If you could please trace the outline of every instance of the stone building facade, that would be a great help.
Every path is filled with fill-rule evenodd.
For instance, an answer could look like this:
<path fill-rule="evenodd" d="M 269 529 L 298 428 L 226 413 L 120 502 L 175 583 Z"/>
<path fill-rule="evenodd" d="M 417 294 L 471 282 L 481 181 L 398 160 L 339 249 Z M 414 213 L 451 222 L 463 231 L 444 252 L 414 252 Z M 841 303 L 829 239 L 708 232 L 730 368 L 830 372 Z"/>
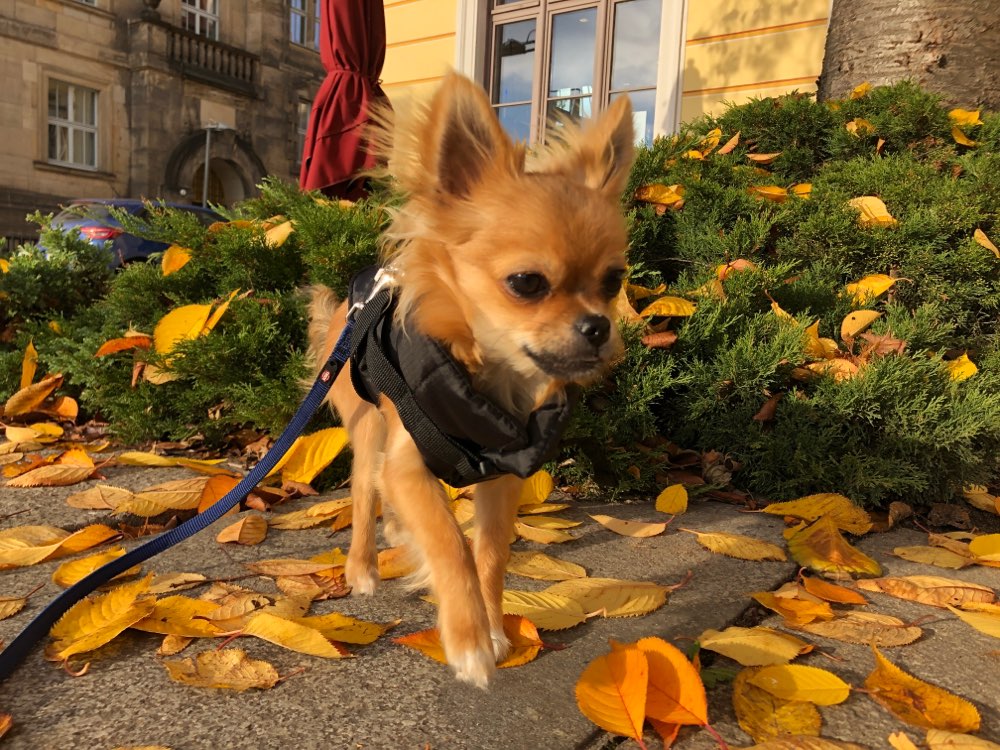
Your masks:
<path fill-rule="evenodd" d="M 316 42 L 316 0 L 0 0 L 0 233 L 0 237 L 24 239 L 34 236 L 34 228 L 24 220 L 25 214 L 36 209 L 51 211 L 72 198 L 149 198 L 185 203 L 201 203 L 205 185 L 209 201 L 229 204 L 253 194 L 256 185 L 266 174 L 297 182 L 302 143 L 310 103 L 324 77 Z"/>

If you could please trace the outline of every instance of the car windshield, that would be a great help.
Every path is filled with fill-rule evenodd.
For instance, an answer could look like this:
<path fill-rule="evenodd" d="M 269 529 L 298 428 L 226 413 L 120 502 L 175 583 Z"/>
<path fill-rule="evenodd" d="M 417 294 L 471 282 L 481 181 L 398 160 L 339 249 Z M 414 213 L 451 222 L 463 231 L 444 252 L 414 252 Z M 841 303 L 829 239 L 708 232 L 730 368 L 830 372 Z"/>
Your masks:
<path fill-rule="evenodd" d="M 92 219 L 105 223 L 118 224 L 111 216 L 107 206 L 100 204 L 73 204 L 63 210 L 53 218 L 53 223 L 58 224 L 78 221 L 81 219 Z"/>

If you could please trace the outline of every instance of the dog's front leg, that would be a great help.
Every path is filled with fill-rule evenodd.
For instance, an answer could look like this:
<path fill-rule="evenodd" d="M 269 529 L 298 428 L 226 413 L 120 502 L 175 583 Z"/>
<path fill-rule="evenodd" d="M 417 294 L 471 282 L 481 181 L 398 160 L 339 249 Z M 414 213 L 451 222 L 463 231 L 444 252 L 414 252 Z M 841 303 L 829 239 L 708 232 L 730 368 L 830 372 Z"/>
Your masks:
<path fill-rule="evenodd" d="M 419 556 L 429 578 L 433 594 L 439 602 L 438 623 L 446 658 L 460 680 L 485 688 L 495 668 L 495 661 L 487 616 L 472 555 L 464 536 L 448 506 L 446 496 L 440 482 L 428 471 L 418 450 L 391 403 L 384 402 L 382 406 L 387 428 L 386 454 L 382 474 L 383 501 L 391 506 L 409 538 L 408 545 Z"/>
<path fill-rule="evenodd" d="M 524 480 L 512 475 L 508 475 L 476 485 L 474 492 L 475 514 L 475 561 L 490 626 L 490 631 L 495 657 L 498 662 L 506 657 L 509 651 L 510 643 L 503 630 L 502 598 L 506 568 L 509 559 L 515 516 Z"/>

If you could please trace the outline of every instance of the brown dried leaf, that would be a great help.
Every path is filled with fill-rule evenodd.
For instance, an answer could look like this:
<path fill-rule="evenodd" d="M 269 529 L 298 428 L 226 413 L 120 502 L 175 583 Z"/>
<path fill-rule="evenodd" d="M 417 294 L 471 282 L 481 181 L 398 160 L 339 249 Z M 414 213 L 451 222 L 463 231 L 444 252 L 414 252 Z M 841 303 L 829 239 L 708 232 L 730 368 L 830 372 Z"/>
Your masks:
<path fill-rule="evenodd" d="M 279 677 L 277 670 L 269 662 L 252 659 L 241 649 L 225 649 L 202 652 L 193 658 L 162 662 L 172 680 L 197 687 L 229 689 L 241 692 L 251 688 L 268 689 L 277 684 Z"/>
<path fill-rule="evenodd" d="M 226 527 L 216 536 L 216 541 L 220 543 L 236 543 L 248 546 L 259 544 L 266 538 L 268 527 L 267 521 L 262 516 L 254 514 L 250 514 L 236 523 Z"/>
<path fill-rule="evenodd" d="M 865 590 L 885 593 L 897 597 L 941 608 L 949 606 L 960 606 L 969 602 L 992 603 L 996 601 L 995 592 L 988 587 L 960 580 L 934 576 L 906 576 L 902 577 L 888 577 L 857 581 L 858 587 Z"/>
<path fill-rule="evenodd" d="M 921 637 L 922 631 L 919 627 L 907 624 L 895 617 L 874 613 L 851 611 L 843 614 L 832 620 L 790 625 L 796 629 L 820 636 L 857 644 L 874 644 L 881 647 L 895 647 L 909 644 Z"/>

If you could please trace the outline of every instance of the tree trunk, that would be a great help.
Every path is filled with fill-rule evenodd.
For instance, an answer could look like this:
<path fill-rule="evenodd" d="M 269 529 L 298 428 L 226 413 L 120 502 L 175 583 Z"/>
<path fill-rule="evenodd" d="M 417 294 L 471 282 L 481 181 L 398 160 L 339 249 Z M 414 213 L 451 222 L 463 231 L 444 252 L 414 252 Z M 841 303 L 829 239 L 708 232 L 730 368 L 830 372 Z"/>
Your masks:
<path fill-rule="evenodd" d="M 866 81 L 879 85 L 910 79 L 930 90 L 942 94 L 953 105 L 971 107 L 980 106 L 1000 112 L 1000 0 L 833 0 L 819 91 L 819 99 L 843 98 L 856 86 Z"/>

